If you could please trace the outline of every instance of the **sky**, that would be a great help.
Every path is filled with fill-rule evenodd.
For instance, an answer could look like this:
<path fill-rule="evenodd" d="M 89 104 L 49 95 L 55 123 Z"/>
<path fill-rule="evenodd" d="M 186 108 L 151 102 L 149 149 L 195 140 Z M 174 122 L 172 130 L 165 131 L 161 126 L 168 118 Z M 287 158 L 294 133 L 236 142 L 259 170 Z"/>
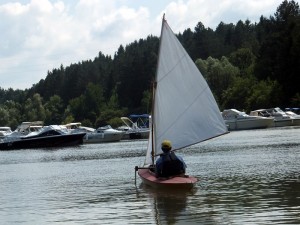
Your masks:
<path fill-rule="evenodd" d="M 283 0 L 155 0 L 33 0 L 0 0 L 0 87 L 4 89 L 10 88 L 23 90 L 30 87 L 46 77 L 48 72 L 62 65 L 66 67 L 72 64 L 91 59 L 92 60 L 101 52 L 105 55 L 114 55 L 120 45 L 126 46 L 136 40 L 143 39 L 150 35 L 160 36 L 161 22 L 163 12 L 174 33 L 182 32 L 189 28 L 193 31 L 198 22 L 202 22 L 205 27 L 215 29 L 220 22 L 236 24 L 240 20 L 244 21 L 248 19 L 253 23 L 258 22 L 261 15 L 268 18 L 274 14 Z"/>

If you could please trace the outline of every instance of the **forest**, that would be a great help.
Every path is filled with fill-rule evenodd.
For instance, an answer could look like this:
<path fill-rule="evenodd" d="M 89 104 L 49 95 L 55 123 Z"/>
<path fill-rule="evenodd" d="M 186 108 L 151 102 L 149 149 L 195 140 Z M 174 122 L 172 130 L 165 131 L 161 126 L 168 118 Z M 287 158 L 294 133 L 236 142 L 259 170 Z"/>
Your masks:
<path fill-rule="evenodd" d="M 215 30 L 205 26 L 199 21 L 194 30 L 188 29 L 176 35 L 194 61 L 209 85 L 218 103 L 220 110 L 232 108 L 247 112 L 261 108 L 282 107 L 300 107 L 300 14 L 298 2 L 285 0 L 277 8 L 275 14 L 268 17 L 261 16 L 256 24 L 248 20 L 227 24 L 220 22 Z M 0 126 L 9 126 L 15 129 L 22 121 L 44 121 L 45 125 L 54 124 L 65 124 L 71 122 L 80 122 L 86 126 L 97 127 L 108 124 L 114 127 L 121 125 L 120 117 L 133 113 L 151 113 L 151 86 L 155 75 L 159 44 L 159 37 L 149 35 L 146 39 L 137 40 L 125 46 L 120 45 L 114 56 L 105 55 L 100 52 L 93 60 L 82 61 L 65 67 L 55 68 L 48 72 L 45 78 L 25 90 L 4 89 L 0 87 Z"/>

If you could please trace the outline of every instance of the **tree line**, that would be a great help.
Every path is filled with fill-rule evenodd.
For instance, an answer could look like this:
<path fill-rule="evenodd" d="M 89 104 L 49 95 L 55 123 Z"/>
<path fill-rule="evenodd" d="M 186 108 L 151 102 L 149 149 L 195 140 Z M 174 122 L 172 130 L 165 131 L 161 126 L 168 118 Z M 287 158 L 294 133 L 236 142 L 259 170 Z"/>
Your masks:
<path fill-rule="evenodd" d="M 294 1 L 284 0 L 278 7 L 276 12 L 268 18 L 261 16 L 258 23 L 252 23 L 248 20 L 227 24 L 220 22 L 215 30 L 206 27 L 200 22 L 195 26 L 194 30 L 188 29 L 178 34 L 178 38 L 192 58 L 208 83 L 221 109 L 234 108 L 248 112 L 259 108 L 280 107 L 300 107 L 300 92 L 299 88 L 300 78 L 300 16 L 299 5 Z M 120 125 L 120 117 L 133 113 L 151 113 L 151 84 L 155 77 L 159 43 L 159 38 L 151 35 L 145 39 L 141 39 L 124 46 L 120 45 L 114 56 L 105 55 L 100 52 L 94 59 L 80 62 L 48 71 L 46 78 L 41 80 L 28 89 L 22 90 L 4 89 L 0 88 L 0 126 L 10 126 L 14 128 L 23 121 L 43 120 L 45 124 L 64 124 L 69 122 L 80 121 L 83 125 L 96 127 L 108 124 L 115 126 Z"/>

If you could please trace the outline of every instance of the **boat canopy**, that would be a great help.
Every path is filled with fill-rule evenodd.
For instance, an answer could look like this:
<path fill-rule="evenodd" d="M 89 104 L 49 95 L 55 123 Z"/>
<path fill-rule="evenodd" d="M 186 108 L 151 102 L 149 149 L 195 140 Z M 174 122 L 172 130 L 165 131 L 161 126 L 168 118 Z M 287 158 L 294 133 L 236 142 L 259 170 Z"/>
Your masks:
<path fill-rule="evenodd" d="M 299 110 L 300 108 L 285 108 L 285 110 Z"/>
<path fill-rule="evenodd" d="M 132 114 L 128 116 L 131 118 L 149 118 L 150 115 L 148 114 Z"/>

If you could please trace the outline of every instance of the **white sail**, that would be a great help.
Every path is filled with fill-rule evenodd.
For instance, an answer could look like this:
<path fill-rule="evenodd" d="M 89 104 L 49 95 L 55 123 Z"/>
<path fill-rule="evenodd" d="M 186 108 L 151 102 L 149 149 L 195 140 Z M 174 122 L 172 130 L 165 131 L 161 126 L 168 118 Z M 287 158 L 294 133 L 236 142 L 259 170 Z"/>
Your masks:
<path fill-rule="evenodd" d="M 154 110 L 152 113 L 152 121 L 154 125 L 154 130 L 153 134 L 155 155 L 162 153 L 160 145 L 165 138 L 172 142 L 173 150 L 180 149 L 223 134 L 227 132 L 227 129 L 217 104 L 207 83 L 192 60 L 178 40 L 173 32 L 165 20 L 163 20 L 162 30 L 160 43 L 159 58 L 156 77 L 157 86 L 155 91 Z M 147 158 L 145 163 L 151 163 L 149 158 L 152 146 L 151 142 L 152 134 L 149 140 Z"/>

